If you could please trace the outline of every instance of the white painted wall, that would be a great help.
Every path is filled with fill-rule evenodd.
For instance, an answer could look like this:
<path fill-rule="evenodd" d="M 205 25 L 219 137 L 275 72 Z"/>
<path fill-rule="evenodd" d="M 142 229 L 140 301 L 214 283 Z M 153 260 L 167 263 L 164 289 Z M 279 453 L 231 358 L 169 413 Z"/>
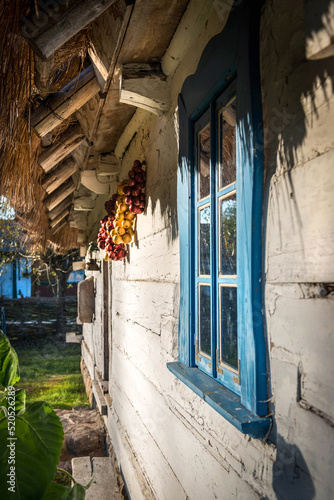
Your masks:
<path fill-rule="evenodd" d="M 317 499 L 326 500 L 334 496 L 332 475 L 334 406 L 333 401 L 333 293 L 328 285 L 333 282 L 333 145 L 333 89 L 331 77 L 334 67 L 333 59 L 306 62 L 302 1 L 268 0 L 264 5 L 261 26 L 261 64 L 265 141 L 264 265 L 265 315 L 269 356 L 271 409 L 275 422 L 269 443 L 264 444 L 241 434 L 167 370 L 166 363 L 177 359 L 177 335 L 179 296 L 179 250 L 176 205 L 177 139 L 176 98 L 186 76 L 192 73 L 208 40 L 223 28 L 225 19 L 218 7 L 223 3 L 192 0 L 163 60 L 163 66 L 169 77 L 173 104 L 169 114 L 159 117 L 142 110 L 137 112 L 120 140 L 116 153 L 122 160 L 121 179 L 125 178 L 135 159 L 146 160 L 148 205 L 145 214 L 138 217 L 138 244 L 130 247 L 130 262 L 112 263 L 111 292 L 111 352 L 109 392 L 113 402 L 108 414 L 109 432 L 132 499 L 185 500 Z M 84 357 L 90 365 L 89 357 L 99 343 L 100 324 L 98 318 L 94 325 L 84 325 Z M 100 197 L 98 207 L 90 216 L 93 240 L 97 233 L 95 221 L 104 215 L 103 206 L 105 198 Z M 97 281 L 97 307 L 102 293 L 102 281 Z M 95 352 L 95 364 L 101 362 Z"/>

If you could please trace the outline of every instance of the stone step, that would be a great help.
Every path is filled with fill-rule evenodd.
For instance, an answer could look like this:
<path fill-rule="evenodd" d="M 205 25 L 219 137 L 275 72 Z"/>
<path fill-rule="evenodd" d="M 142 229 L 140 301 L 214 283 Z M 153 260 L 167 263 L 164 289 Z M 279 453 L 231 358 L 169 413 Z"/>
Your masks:
<path fill-rule="evenodd" d="M 86 486 L 94 475 L 93 483 L 86 493 L 86 500 L 119 500 L 122 498 L 117 484 L 117 479 L 114 472 L 111 460 L 109 457 L 97 457 L 93 458 L 87 457 L 80 457 L 72 459 L 72 475 L 77 482 L 85 486 Z"/>

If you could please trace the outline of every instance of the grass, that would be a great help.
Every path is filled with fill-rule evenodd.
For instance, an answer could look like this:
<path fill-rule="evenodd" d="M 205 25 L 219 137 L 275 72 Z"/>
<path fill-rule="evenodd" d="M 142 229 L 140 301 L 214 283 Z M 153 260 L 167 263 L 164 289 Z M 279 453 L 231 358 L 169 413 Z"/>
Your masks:
<path fill-rule="evenodd" d="M 66 344 L 58 341 L 53 337 L 49 337 L 32 341 L 18 342 L 13 343 L 18 355 L 21 379 L 17 384 L 17 388 L 22 388 L 26 390 L 27 396 L 27 404 L 42 400 L 48 402 L 54 409 L 71 409 L 78 406 L 89 407 L 89 402 L 85 392 L 85 388 L 80 370 L 80 344 Z"/>

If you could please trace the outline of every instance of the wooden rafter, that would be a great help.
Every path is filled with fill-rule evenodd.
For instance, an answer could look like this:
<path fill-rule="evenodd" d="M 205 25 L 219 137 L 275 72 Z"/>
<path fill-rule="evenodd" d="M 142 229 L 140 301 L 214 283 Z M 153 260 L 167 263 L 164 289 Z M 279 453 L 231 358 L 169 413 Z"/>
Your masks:
<path fill-rule="evenodd" d="M 55 165 L 61 161 L 66 157 L 77 147 L 83 142 L 85 141 L 85 136 L 79 124 L 73 126 L 70 130 L 61 135 L 55 144 L 45 149 L 40 155 L 38 159 L 38 162 L 45 172 L 49 172 Z"/>
<path fill-rule="evenodd" d="M 66 180 L 70 177 L 78 170 L 78 166 L 72 158 L 67 158 L 62 164 L 45 176 L 42 182 L 42 186 L 46 193 L 50 194 L 63 184 Z"/>
<path fill-rule="evenodd" d="M 44 203 L 47 208 L 49 211 L 56 207 L 58 205 L 66 198 L 71 194 L 73 193 L 75 189 L 75 185 L 71 179 L 68 180 L 68 181 L 59 188 L 53 193 L 46 198 L 45 197 Z"/>
<path fill-rule="evenodd" d="M 23 35 L 35 53 L 44 60 L 50 58 L 54 53 L 58 49 L 75 35 L 98 17 L 117 0 L 58 0 L 55 2 L 39 1 L 39 17 L 33 12 L 21 20 L 21 30 Z"/>
<path fill-rule="evenodd" d="M 92 98 L 100 89 L 98 82 L 96 78 L 93 66 L 91 65 L 74 78 L 58 92 L 37 108 L 32 114 L 31 119 L 31 123 L 35 131 L 39 137 L 43 137 L 59 125 Z"/>

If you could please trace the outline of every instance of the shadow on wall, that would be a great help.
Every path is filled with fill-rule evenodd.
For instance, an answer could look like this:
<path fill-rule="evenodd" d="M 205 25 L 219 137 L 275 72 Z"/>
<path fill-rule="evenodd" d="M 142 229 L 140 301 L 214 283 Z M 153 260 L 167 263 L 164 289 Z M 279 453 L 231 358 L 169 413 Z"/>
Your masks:
<path fill-rule="evenodd" d="M 326 139 L 326 135 L 320 135 L 319 130 L 315 130 L 319 116 L 319 106 L 329 109 L 334 90 L 334 57 L 310 61 L 305 58 L 306 39 L 311 36 L 311 31 L 305 27 L 304 4 L 306 0 L 295 0 L 292 10 L 290 0 L 269 0 L 265 5 L 262 12 L 260 42 L 261 52 L 261 83 L 263 110 L 263 128 L 259 136 L 263 135 L 262 146 L 265 168 L 264 177 L 263 228 L 263 248 L 266 248 L 266 226 L 268 222 L 268 209 L 272 177 L 285 173 L 284 188 L 289 195 L 290 207 L 291 231 L 299 232 L 300 246 L 304 250 L 303 229 L 300 212 L 296 198 L 291 169 L 324 152 L 321 140 Z M 324 28 L 321 19 L 325 21 L 331 0 L 324 0 L 316 6 L 319 12 L 312 30 L 316 32 Z M 276 426 L 274 422 L 271 440 L 276 445 Z M 269 403 L 269 412 L 274 415 L 274 405 Z M 311 138 L 314 132 L 320 141 L 318 142 Z M 268 397 L 271 398 L 272 394 L 269 381 Z M 278 199 L 276 199 L 276 211 L 280 211 Z M 308 148 L 306 154 L 302 149 L 306 143 Z M 279 224 L 276 230 L 280 236 L 281 228 Z M 270 375 L 270 360 L 268 359 L 268 372 Z M 295 219 L 299 224 L 292 224 Z"/>
<path fill-rule="evenodd" d="M 273 487 L 277 500 L 311 500 L 315 498 L 315 488 L 306 463 L 298 447 L 287 443 L 280 434 L 277 438 L 277 458 L 273 468 Z M 263 497 L 262 500 L 268 500 L 268 497 Z"/>

